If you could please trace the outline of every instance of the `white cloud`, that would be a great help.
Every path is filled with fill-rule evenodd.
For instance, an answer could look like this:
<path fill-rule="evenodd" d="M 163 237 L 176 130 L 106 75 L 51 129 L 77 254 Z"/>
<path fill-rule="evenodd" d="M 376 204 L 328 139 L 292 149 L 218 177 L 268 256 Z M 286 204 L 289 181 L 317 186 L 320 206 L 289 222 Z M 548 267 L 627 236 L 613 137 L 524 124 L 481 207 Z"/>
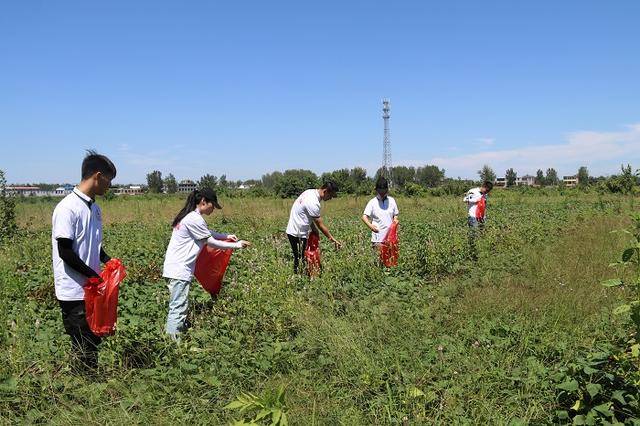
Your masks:
<path fill-rule="evenodd" d="M 499 174 L 508 168 L 513 167 L 519 174 L 534 173 L 538 168 L 545 169 L 549 167 L 554 167 L 561 173 L 573 173 L 582 165 L 587 166 L 592 174 L 608 174 L 616 172 L 618 164 L 640 160 L 640 123 L 624 126 L 624 130 L 615 132 L 579 131 L 568 133 L 565 138 L 566 143 L 528 146 L 504 150 L 483 151 L 464 155 L 435 157 L 428 163 L 435 164 L 446 169 L 448 176 L 459 176 L 475 177 L 477 170 L 481 168 L 483 164 L 489 164 Z"/>
<path fill-rule="evenodd" d="M 495 141 L 495 139 L 493 138 L 479 138 L 474 141 L 474 145 L 478 146 L 487 147 L 494 145 Z"/>

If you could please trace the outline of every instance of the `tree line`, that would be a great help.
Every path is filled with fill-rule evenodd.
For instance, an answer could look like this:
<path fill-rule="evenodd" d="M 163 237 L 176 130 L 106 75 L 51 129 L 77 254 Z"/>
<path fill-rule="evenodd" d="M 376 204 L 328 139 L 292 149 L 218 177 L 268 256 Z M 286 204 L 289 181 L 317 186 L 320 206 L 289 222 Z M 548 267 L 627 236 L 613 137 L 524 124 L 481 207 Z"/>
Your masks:
<path fill-rule="evenodd" d="M 218 177 L 207 173 L 195 182 L 198 188 L 207 187 L 223 193 L 233 191 L 239 188 L 246 189 L 249 194 L 266 196 L 273 195 L 285 198 L 296 196 L 305 189 L 321 185 L 323 181 L 332 180 L 338 184 L 341 193 L 363 195 L 372 193 L 375 182 L 380 175 L 391 176 L 392 185 L 395 191 L 412 195 L 417 195 L 429 189 L 457 187 L 453 192 L 459 192 L 458 186 L 461 188 L 468 185 L 470 181 L 458 179 L 446 179 L 445 170 L 432 165 L 417 167 L 397 166 L 390 169 L 389 173 L 382 168 L 378 169 L 374 176 L 368 176 L 366 171 L 363 167 L 345 168 L 323 173 L 319 175 L 310 170 L 302 169 L 290 169 L 283 172 L 277 171 L 265 174 L 259 180 L 231 181 L 227 180 L 225 175 Z M 147 174 L 147 183 L 148 191 L 152 193 L 174 193 L 178 191 L 178 183 L 174 175 L 170 173 L 164 178 L 161 171 L 155 170 Z"/>
<path fill-rule="evenodd" d="M 587 166 L 581 166 L 574 176 L 577 181 L 576 186 L 582 189 L 595 189 L 601 192 L 619 193 L 626 194 L 636 193 L 640 192 L 640 170 L 634 172 L 631 166 L 622 164 L 620 173 L 609 176 L 590 176 Z M 539 187 L 554 186 L 562 186 L 564 183 L 554 168 L 547 168 L 546 173 L 541 169 L 537 170 L 534 180 L 534 185 Z M 495 182 L 497 177 L 492 168 L 488 165 L 484 165 L 477 173 L 481 181 L 487 181 Z M 513 168 L 509 168 L 504 173 L 506 187 L 512 187 L 516 185 L 518 174 Z"/>
<path fill-rule="evenodd" d="M 432 164 L 420 167 L 402 166 L 392 167 L 390 171 L 379 168 L 373 176 L 369 176 L 363 167 L 345 168 L 323 173 L 319 175 L 310 170 L 302 169 L 292 169 L 264 174 L 260 179 L 229 181 L 224 174 L 219 177 L 211 174 L 206 174 L 194 182 L 198 188 L 210 188 L 224 194 L 231 195 L 238 193 L 237 189 L 242 188 L 244 194 L 256 196 L 276 196 L 284 198 L 294 197 L 306 189 L 320 186 L 324 181 L 332 180 L 340 186 L 340 193 L 346 194 L 363 195 L 372 194 L 375 180 L 382 175 L 391 177 L 393 191 L 409 196 L 430 195 L 461 195 L 479 181 L 445 177 L 445 170 Z M 590 175 L 587 167 L 583 166 L 578 169 L 576 175 L 578 187 L 583 189 L 594 188 L 604 192 L 621 193 L 630 193 L 640 186 L 640 175 L 628 165 L 621 167 L 621 173 L 606 177 L 595 177 Z M 152 193 L 177 193 L 178 183 L 171 172 L 165 178 L 160 171 L 155 170 L 147 174 L 148 191 Z M 564 182 L 553 167 L 545 170 L 538 169 L 533 181 L 536 187 L 562 187 Z M 477 173 L 480 181 L 496 182 L 497 176 L 494 170 L 488 165 L 484 165 Z M 504 174 L 506 188 L 516 186 L 518 174 L 513 168 L 508 168 Z"/>

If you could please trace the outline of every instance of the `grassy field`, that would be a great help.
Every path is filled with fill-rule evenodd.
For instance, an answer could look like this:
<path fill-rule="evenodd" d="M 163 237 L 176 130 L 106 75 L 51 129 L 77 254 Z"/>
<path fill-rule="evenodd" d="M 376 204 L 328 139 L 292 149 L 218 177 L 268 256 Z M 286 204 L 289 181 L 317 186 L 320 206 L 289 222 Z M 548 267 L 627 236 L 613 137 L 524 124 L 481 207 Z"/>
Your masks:
<path fill-rule="evenodd" d="M 0 247 L 0 415 L 3 422 L 201 424 L 224 424 L 244 417 L 236 410 L 223 409 L 242 392 L 252 392 L 270 401 L 273 393 L 284 386 L 288 419 L 293 424 L 552 423 L 558 404 L 553 375 L 562 367 L 601 344 L 622 338 L 629 332 L 624 321 L 610 312 L 627 296 L 624 289 L 605 289 L 599 284 L 614 273 L 607 265 L 618 257 L 626 238 L 610 231 L 627 225 L 626 213 L 634 210 L 634 199 L 574 193 L 562 196 L 531 196 L 497 191 L 490 201 L 488 225 L 478 245 L 478 260 L 470 260 L 464 205 L 456 198 L 399 198 L 401 255 L 397 269 L 377 269 L 368 241 L 369 234 L 359 219 L 368 197 L 344 197 L 324 204 L 324 220 L 345 248 L 337 252 L 323 239 L 323 275 L 314 280 L 292 275 L 289 246 L 284 233 L 291 200 L 261 199 L 221 199 L 224 209 L 207 218 L 212 228 L 253 241 L 253 247 L 233 254 L 222 292 L 214 303 L 196 282 L 191 289 L 191 330 L 179 345 L 168 340 L 161 334 L 167 311 L 168 293 L 160 272 L 170 233 L 169 222 L 183 202 L 177 197 L 119 199 L 101 202 L 105 224 L 105 249 L 128 266 L 129 275 L 121 288 L 117 334 L 101 345 L 99 378 L 91 379 L 71 374 L 68 367 L 69 344 L 54 296 L 51 269 L 50 218 L 55 202 L 23 202 L 17 206 L 21 235 Z"/>

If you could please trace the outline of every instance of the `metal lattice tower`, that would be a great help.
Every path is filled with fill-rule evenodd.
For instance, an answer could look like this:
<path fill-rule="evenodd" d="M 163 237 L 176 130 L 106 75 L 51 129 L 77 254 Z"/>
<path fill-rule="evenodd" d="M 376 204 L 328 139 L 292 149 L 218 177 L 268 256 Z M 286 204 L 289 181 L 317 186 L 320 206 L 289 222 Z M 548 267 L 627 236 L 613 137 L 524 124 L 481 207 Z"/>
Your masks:
<path fill-rule="evenodd" d="M 388 180 L 391 185 L 392 179 L 391 172 L 392 166 L 391 151 L 390 132 L 389 128 L 390 110 L 390 103 L 389 99 L 383 99 L 383 112 L 384 128 L 383 151 L 383 168 L 382 173 Z"/>

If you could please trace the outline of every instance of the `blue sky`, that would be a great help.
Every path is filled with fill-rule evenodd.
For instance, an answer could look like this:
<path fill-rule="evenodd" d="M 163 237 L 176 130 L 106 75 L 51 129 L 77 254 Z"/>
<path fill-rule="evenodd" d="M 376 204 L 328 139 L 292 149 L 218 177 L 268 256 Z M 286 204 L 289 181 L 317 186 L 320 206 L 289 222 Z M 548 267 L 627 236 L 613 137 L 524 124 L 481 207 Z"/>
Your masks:
<path fill-rule="evenodd" d="M 500 174 L 510 166 L 522 174 L 553 166 L 564 175 L 586 164 L 594 175 L 615 173 L 623 161 L 640 167 L 640 1 L 515 1 L 390 2 L 365 1 L 315 2 L 111 1 L 4 1 L 0 5 L 0 167 L 6 171 L 10 182 L 77 182 L 84 148 L 94 148 L 112 158 L 120 171 L 115 183 L 144 182 L 146 173 L 156 168 L 179 179 L 226 174 L 229 179 L 259 178 L 263 173 L 290 168 L 306 168 L 319 172 L 360 165 L 373 172 L 380 164 L 382 156 L 381 98 L 391 98 L 391 130 L 393 164 L 418 165 L 435 163 L 446 169 L 448 176 L 475 177 L 479 167 L 487 162 Z"/>

